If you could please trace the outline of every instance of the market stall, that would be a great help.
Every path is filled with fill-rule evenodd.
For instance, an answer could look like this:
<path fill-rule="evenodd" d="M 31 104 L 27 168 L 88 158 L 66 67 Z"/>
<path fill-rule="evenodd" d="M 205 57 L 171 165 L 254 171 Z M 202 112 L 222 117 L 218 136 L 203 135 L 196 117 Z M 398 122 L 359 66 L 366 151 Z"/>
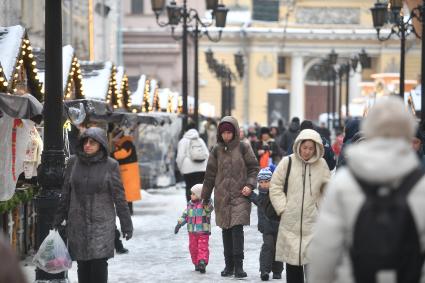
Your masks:
<path fill-rule="evenodd" d="M 3 115 L 0 119 L 0 168 L 0 222 L 3 232 L 8 235 L 12 246 L 19 255 L 23 256 L 35 247 L 35 211 L 34 204 L 32 200 L 38 189 L 36 179 L 38 166 L 41 162 L 41 155 L 43 144 L 37 125 L 42 121 L 42 112 L 43 106 L 35 97 L 29 94 L 17 95 L 12 95 L 0 92 L 0 111 Z"/>

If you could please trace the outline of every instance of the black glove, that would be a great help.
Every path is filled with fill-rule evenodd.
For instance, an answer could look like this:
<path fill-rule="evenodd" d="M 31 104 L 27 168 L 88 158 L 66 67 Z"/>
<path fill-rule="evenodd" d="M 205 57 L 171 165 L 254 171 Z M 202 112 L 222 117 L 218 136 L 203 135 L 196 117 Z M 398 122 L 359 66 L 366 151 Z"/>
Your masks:
<path fill-rule="evenodd" d="M 132 238 L 133 233 L 132 231 L 128 231 L 126 232 L 122 231 L 123 239 L 124 237 L 127 241 Z"/>
<path fill-rule="evenodd" d="M 176 235 L 181 227 L 182 227 L 181 224 L 177 224 L 175 227 L 174 232 Z"/>

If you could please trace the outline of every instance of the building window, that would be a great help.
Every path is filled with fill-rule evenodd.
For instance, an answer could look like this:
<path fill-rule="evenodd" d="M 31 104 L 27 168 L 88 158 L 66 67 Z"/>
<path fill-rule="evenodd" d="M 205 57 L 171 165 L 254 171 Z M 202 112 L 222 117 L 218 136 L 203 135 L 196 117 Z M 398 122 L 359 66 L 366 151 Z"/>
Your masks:
<path fill-rule="evenodd" d="M 131 0 L 131 13 L 134 14 L 143 14 L 144 12 L 144 0 Z"/>
<path fill-rule="evenodd" d="M 285 74 L 286 72 L 286 58 L 282 56 L 279 56 L 278 59 L 278 74 Z"/>

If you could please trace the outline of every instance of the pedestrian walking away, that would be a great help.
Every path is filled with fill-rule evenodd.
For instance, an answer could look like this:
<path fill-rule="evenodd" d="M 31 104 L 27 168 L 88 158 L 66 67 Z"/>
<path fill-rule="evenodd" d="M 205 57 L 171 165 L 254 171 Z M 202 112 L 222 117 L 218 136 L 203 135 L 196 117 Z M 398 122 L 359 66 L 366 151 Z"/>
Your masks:
<path fill-rule="evenodd" d="M 285 194 L 284 189 L 285 181 L 290 159 L 286 157 L 280 162 L 273 174 L 270 187 L 270 199 L 277 214 L 281 216 L 276 247 L 276 260 L 286 262 L 286 268 L 287 283 L 304 283 L 304 268 L 310 261 L 307 252 L 309 246 L 313 235 L 313 228 L 320 204 L 324 189 L 330 177 L 330 172 L 325 160 L 323 159 L 324 149 L 320 136 L 316 131 L 309 129 L 304 129 L 298 136 L 293 146 L 293 154 L 289 156 L 291 157 L 291 168 L 288 176 L 287 193 Z"/>
<path fill-rule="evenodd" d="M 214 189 L 214 201 L 215 207 L 216 223 L 222 230 L 225 263 L 225 267 L 221 274 L 225 277 L 234 275 L 238 278 L 242 278 L 248 276 L 243 269 L 244 249 L 244 238 L 243 225 L 250 225 L 251 202 L 241 193 L 244 188 L 255 189 L 257 173 L 259 169 L 257 160 L 251 147 L 245 143 L 239 141 L 239 126 L 237 120 L 231 116 L 225 116 L 218 125 L 217 145 L 213 149 L 209 157 L 202 193 L 202 199 L 208 204 Z"/>
<path fill-rule="evenodd" d="M 199 183 L 203 183 L 208 160 L 209 152 L 206 144 L 200 137 L 198 132 L 195 128 L 195 124 L 189 124 L 187 131 L 179 142 L 177 152 L 176 162 L 179 169 L 184 178 L 186 187 L 186 202 L 190 201 L 191 197 L 191 188 L 195 185 Z"/>
<path fill-rule="evenodd" d="M 180 228 L 186 224 L 187 226 L 189 237 L 189 249 L 191 256 L 192 262 L 195 266 L 195 270 L 205 274 L 209 259 L 209 237 L 211 233 L 211 224 L 210 220 L 213 209 L 212 199 L 206 205 L 201 201 L 202 184 L 196 184 L 191 189 L 191 199 L 187 204 L 187 206 L 181 217 L 179 218 L 178 223 L 175 228 L 175 234 L 177 234 Z"/>
<path fill-rule="evenodd" d="M 421 163 L 412 147 L 411 142 L 415 134 L 415 121 L 413 115 L 407 111 L 403 101 L 397 97 L 389 97 L 376 102 L 362 123 L 361 128 L 365 138 L 363 142 L 351 145 L 346 149 L 347 159 L 347 166 L 339 169 L 329 185 L 316 227 L 315 234 L 310 248 L 311 260 L 309 279 L 311 283 L 417 283 L 425 281 L 425 275 L 423 271 L 425 232 L 425 217 L 423 210 L 425 203 L 425 179 Z"/>
<path fill-rule="evenodd" d="M 272 177 L 272 171 L 268 168 L 262 168 L 257 176 L 258 186 L 258 194 L 248 189 L 243 190 L 243 194 L 247 197 L 257 206 L 258 224 L 258 230 L 262 233 L 263 241 L 260 254 L 260 277 L 262 281 L 269 281 L 269 272 L 273 272 L 273 279 L 281 279 L 283 268 L 283 263 L 275 260 L 275 250 L 277 239 L 279 225 L 279 221 L 267 218 L 263 206 L 269 194 L 270 181 Z"/>
<path fill-rule="evenodd" d="M 121 226 L 121 230 L 124 236 L 128 240 L 132 237 L 133 229 L 129 208 L 125 199 L 123 186 L 121 180 L 118 162 L 109 156 L 106 133 L 102 128 L 93 127 L 84 131 L 80 137 L 79 143 L 76 149 L 76 156 L 72 156 L 67 164 L 60 202 L 55 216 L 54 227 L 60 229 L 63 223 L 66 223 L 66 227 L 69 251 L 72 259 L 78 262 L 78 283 L 106 283 L 108 276 L 108 259 L 114 256 L 115 221 L 117 213 Z"/>

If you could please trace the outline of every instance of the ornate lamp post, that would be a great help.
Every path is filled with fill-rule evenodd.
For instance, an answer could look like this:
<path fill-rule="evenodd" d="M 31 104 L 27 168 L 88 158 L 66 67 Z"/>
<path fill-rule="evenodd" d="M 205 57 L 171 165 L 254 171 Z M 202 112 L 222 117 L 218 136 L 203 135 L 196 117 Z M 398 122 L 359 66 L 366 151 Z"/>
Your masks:
<path fill-rule="evenodd" d="M 61 1 L 51 0 L 47 0 L 45 8 L 45 54 L 46 76 L 45 85 L 46 93 L 43 113 L 44 117 L 44 149 L 42 155 L 42 160 L 39 177 L 41 188 L 39 195 L 35 199 L 36 209 L 37 213 L 36 244 L 38 248 L 48 233 L 52 226 L 53 219 L 60 197 L 61 188 L 63 181 L 64 162 L 65 158 L 63 149 L 62 114 L 63 105 L 62 68 L 62 34 Z M 64 272 L 57 274 L 50 274 L 36 268 L 36 282 L 48 282 L 52 280 L 55 282 L 67 282 L 66 275 Z"/>
<path fill-rule="evenodd" d="M 231 115 L 232 107 L 232 92 L 233 88 L 232 84 L 232 80 L 236 80 L 237 76 L 233 73 L 229 67 L 222 63 L 219 63 L 214 57 L 214 53 L 210 50 L 205 51 L 206 59 L 208 66 L 209 70 L 214 73 L 217 78 L 221 81 L 222 85 L 222 103 L 221 114 L 222 116 Z M 242 79 L 243 77 L 243 72 L 245 65 L 242 53 L 238 52 L 239 53 L 234 54 L 234 58 L 237 71 L 238 69 L 239 78 Z"/>
<path fill-rule="evenodd" d="M 196 10 L 187 7 L 187 0 L 184 0 L 182 6 L 178 6 L 175 1 L 171 1 L 167 7 L 168 23 L 163 23 L 159 21 L 159 17 L 165 6 L 165 0 L 151 0 L 152 8 L 155 14 L 159 26 L 163 27 L 168 26 L 172 27 L 173 38 L 178 39 L 174 35 L 175 27 L 181 23 L 182 25 L 182 86 L 183 108 L 184 119 L 183 122 L 184 129 L 187 125 L 188 113 L 188 105 L 187 101 L 188 91 L 187 50 L 187 42 L 188 28 L 192 28 L 193 32 L 195 53 L 195 78 L 194 87 L 195 91 L 194 96 L 195 103 L 194 116 L 195 123 L 198 124 L 198 39 L 200 35 L 199 26 L 206 28 L 212 25 L 214 22 L 206 23 L 201 20 Z M 212 18 L 215 19 L 215 26 L 219 28 L 225 27 L 228 9 L 223 4 L 218 4 L 218 0 L 206 0 L 206 7 L 208 10 L 212 10 Z M 219 41 L 221 37 L 221 29 L 217 39 L 212 38 L 207 31 L 205 33 L 211 41 Z M 194 21 L 194 27 L 189 24 Z"/>
<path fill-rule="evenodd" d="M 424 8 L 423 5 L 416 8 L 412 11 L 409 17 L 406 20 L 402 11 L 403 5 L 403 0 L 391 0 L 387 3 L 377 2 L 371 9 L 374 28 L 377 30 L 377 38 L 381 41 L 389 40 L 394 35 L 399 36 L 401 41 L 400 52 L 400 71 L 399 94 L 402 99 L 404 99 L 405 83 L 405 46 L 406 36 L 415 31 L 411 21 L 414 17 L 422 19 L 421 13 Z M 381 35 L 382 28 L 387 24 L 391 24 L 390 31 L 387 35 Z M 415 10 L 420 13 L 417 14 Z"/>

